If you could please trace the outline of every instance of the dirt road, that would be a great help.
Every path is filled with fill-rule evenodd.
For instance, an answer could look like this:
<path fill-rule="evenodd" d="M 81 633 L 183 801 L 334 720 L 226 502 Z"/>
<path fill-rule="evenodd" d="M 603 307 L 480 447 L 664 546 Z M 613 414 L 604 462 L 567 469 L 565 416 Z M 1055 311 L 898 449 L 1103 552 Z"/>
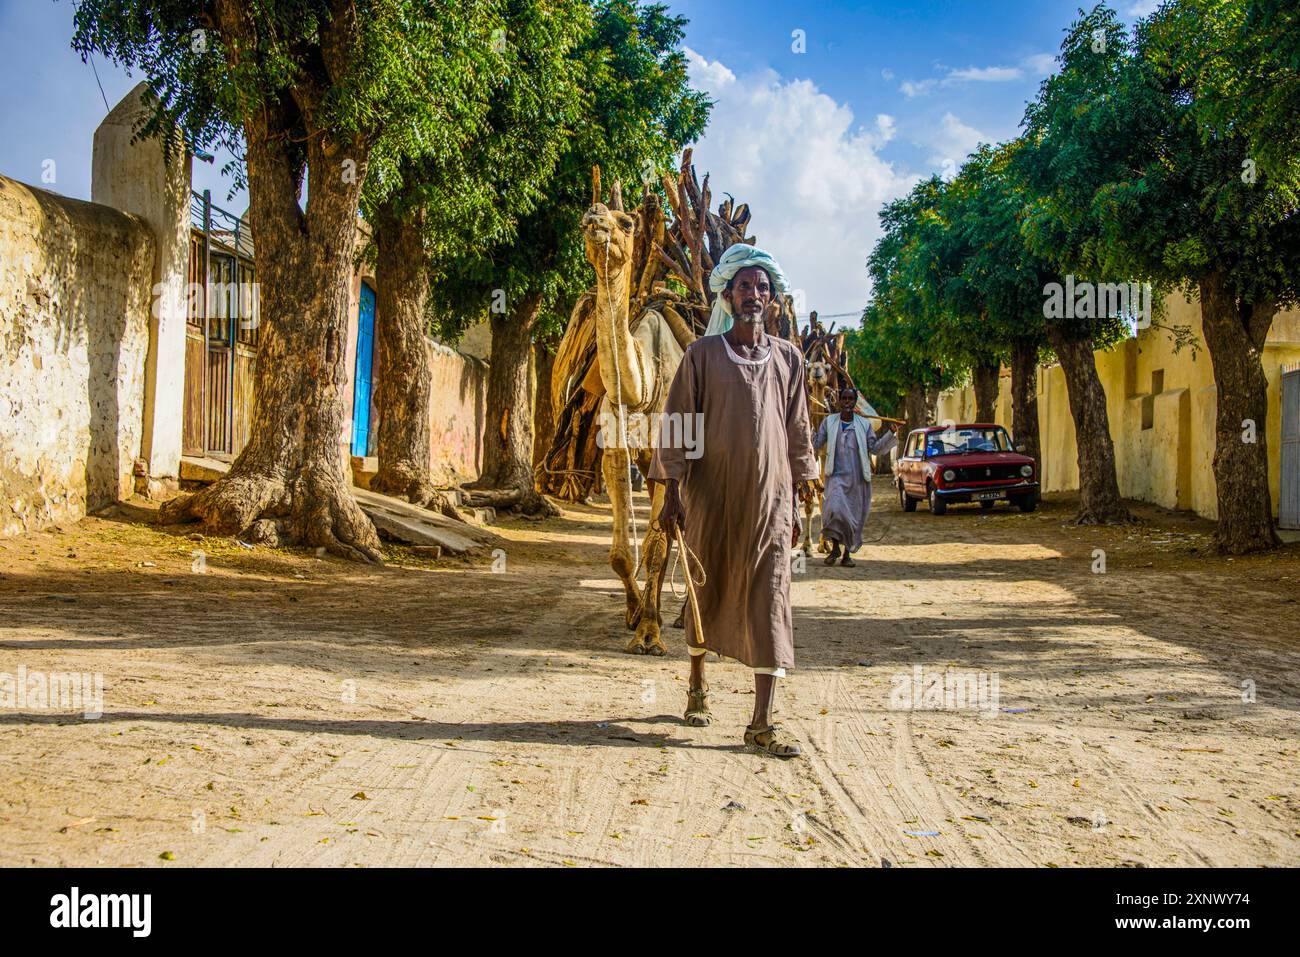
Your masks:
<path fill-rule="evenodd" d="M 620 597 L 605 561 L 608 507 L 576 507 L 543 524 L 509 520 L 499 527 L 505 559 L 422 561 L 396 550 L 387 568 L 364 568 L 298 551 L 254 550 L 148 526 L 143 508 L 0 544 L 0 674 L 102 673 L 102 718 L 12 701 L 0 709 L 0 865 L 736 865 L 851 866 L 1300 865 L 1300 603 L 1300 550 L 1233 562 L 1208 555 L 1208 524 L 1148 508 L 1138 528 L 1073 528 L 1070 502 L 1049 502 L 1036 514 L 957 508 L 944 517 L 901 513 L 883 488 L 857 569 L 826 568 L 816 556 L 794 580 L 798 671 L 779 688 L 778 718 L 807 756 L 789 763 L 745 752 L 739 738 L 752 706 L 752 677 L 739 664 L 710 664 L 715 726 L 702 730 L 683 727 L 686 661 L 679 631 L 669 631 L 670 658 L 625 656 Z M 929 677 L 946 675 L 947 699 L 924 690 Z"/>

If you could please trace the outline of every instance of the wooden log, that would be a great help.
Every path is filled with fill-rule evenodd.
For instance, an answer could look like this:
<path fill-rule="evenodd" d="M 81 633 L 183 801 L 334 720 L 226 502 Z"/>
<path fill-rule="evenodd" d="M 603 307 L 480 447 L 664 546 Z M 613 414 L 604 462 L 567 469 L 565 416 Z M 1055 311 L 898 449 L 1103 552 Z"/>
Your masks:
<path fill-rule="evenodd" d="M 647 215 L 651 221 L 647 229 L 647 244 L 645 250 L 645 263 L 638 289 L 638 301 L 644 302 L 662 271 L 657 259 L 652 254 L 652 250 L 656 249 L 663 243 L 665 234 L 664 216 L 657 196 L 651 195 L 646 202 Z"/>
<path fill-rule="evenodd" d="M 655 247 L 655 254 L 661 263 L 668 268 L 671 273 L 675 275 L 690 289 L 692 283 L 691 278 L 684 273 L 678 263 L 667 255 L 661 247 Z"/>
<path fill-rule="evenodd" d="M 679 189 L 680 184 L 664 173 L 661 180 L 661 184 L 665 192 L 674 215 L 674 228 L 685 216 L 682 199 Z"/>
<path fill-rule="evenodd" d="M 666 304 L 661 311 L 680 346 L 685 349 L 698 338 L 692 326 L 673 306 Z"/>

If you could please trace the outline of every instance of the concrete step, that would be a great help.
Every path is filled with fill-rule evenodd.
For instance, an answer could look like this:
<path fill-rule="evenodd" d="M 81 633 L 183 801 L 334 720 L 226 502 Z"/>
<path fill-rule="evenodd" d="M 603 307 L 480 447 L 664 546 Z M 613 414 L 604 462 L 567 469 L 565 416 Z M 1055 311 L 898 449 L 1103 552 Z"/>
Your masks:
<path fill-rule="evenodd" d="M 354 486 L 369 489 L 371 481 L 378 472 L 378 462 L 377 457 L 373 456 L 362 457 L 353 455 L 350 459 Z"/>
<path fill-rule="evenodd" d="M 457 510 L 471 522 L 477 525 L 483 526 L 496 524 L 496 513 L 494 508 L 488 507 L 471 507 L 461 506 Z"/>
<path fill-rule="evenodd" d="M 184 456 L 181 460 L 179 472 L 181 480 L 205 483 L 213 483 L 223 476 L 229 469 L 229 463 L 208 457 L 198 457 Z"/>

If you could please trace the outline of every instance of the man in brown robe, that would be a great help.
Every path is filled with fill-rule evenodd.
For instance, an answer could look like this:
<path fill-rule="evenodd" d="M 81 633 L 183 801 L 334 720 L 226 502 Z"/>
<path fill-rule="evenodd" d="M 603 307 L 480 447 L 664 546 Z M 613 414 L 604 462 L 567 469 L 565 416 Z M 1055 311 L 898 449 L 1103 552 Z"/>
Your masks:
<path fill-rule="evenodd" d="M 667 439 L 673 429 L 662 429 L 649 477 L 667 485 L 659 521 L 672 542 L 679 524 L 690 549 L 697 555 L 707 581 L 696 590 L 704 634 L 697 636 L 692 615 L 686 615 L 687 644 L 692 656 L 686 722 L 694 727 L 711 724 L 704 678 L 704 654 L 709 650 L 754 668 L 756 697 L 752 720 L 744 735 L 746 744 L 774 756 L 792 757 L 801 753 L 798 745 L 781 740 L 770 720 L 777 678 L 794 665 L 792 615 L 789 594 L 791 570 L 790 553 L 801 534 L 795 485 L 816 478 L 818 468 L 812 451 L 802 355 L 794 345 L 766 334 L 763 319 L 774 293 L 774 279 L 764 267 L 753 266 L 736 271 L 720 295 L 726 296 L 735 323 L 721 335 L 708 335 L 689 345 L 669 390 L 664 412 L 669 417 L 699 415 L 696 428 L 704 429 L 697 459 Z"/>

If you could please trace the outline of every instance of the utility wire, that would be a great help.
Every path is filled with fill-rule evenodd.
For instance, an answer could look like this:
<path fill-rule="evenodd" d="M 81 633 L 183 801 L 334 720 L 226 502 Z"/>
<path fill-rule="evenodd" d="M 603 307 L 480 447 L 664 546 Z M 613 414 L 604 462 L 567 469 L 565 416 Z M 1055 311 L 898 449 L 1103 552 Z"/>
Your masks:
<path fill-rule="evenodd" d="M 106 112 L 111 112 L 111 108 L 109 105 L 94 63 L 93 56 L 89 56 L 88 58 L 106 108 Z"/>
<path fill-rule="evenodd" d="M 856 317 L 860 317 L 863 313 L 860 311 L 849 312 L 836 314 L 826 314 L 818 313 L 818 319 L 830 319 Z M 810 314 L 796 314 L 797 318 L 808 319 Z"/>

